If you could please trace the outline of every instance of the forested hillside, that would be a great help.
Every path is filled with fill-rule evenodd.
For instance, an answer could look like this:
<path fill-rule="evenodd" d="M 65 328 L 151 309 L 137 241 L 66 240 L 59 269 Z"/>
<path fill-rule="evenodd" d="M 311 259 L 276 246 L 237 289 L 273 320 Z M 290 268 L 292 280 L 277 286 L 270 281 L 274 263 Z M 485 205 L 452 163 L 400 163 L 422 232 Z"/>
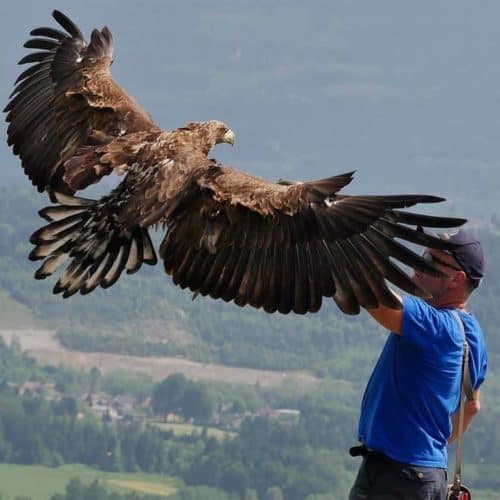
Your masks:
<path fill-rule="evenodd" d="M 195 360 L 266 369 L 310 369 L 319 373 L 361 379 L 366 375 L 366 365 L 359 360 L 373 359 L 374 349 L 381 344 L 386 334 L 363 313 L 357 317 L 343 316 L 329 299 L 319 313 L 302 316 L 267 315 L 263 312 L 201 297 L 193 301 L 191 293 L 174 286 L 160 265 L 153 267 L 145 266 L 134 276 L 123 275 L 111 289 L 98 289 L 88 296 L 74 296 L 66 300 L 51 294 L 54 278 L 36 282 L 32 277 L 37 264 L 27 260 L 31 247 L 28 241 L 30 234 L 43 222 L 36 214 L 37 209 L 47 203 L 45 199 L 29 190 L 4 190 L 0 194 L 0 286 L 12 299 L 30 308 L 40 323 L 56 328 L 60 339 L 67 347 L 80 350 L 116 352 L 143 355 L 179 355 Z M 489 230 L 483 230 L 482 235 L 488 255 L 488 275 L 479 293 L 474 296 L 470 306 L 484 324 L 493 358 L 500 350 L 500 311 L 496 304 L 500 295 L 500 237 L 492 225 Z"/>
<path fill-rule="evenodd" d="M 178 492 L 170 500 L 266 500 L 278 498 L 293 500 L 341 500 L 346 498 L 359 460 L 348 457 L 347 450 L 354 440 L 358 398 L 349 385 L 327 380 L 316 386 L 304 389 L 287 385 L 276 389 L 250 388 L 227 384 L 198 384 L 198 394 L 211 394 L 213 415 L 200 415 L 194 419 L 205 426 L 228 426 L 240 419 L 240 425 L 224 438 L 212 436 L 207 427 L 201 432 L 173 433 L 174 426 L 165 428 L 153 420 L 153 413 L 176 410 L 183 413 L 178 403 L 187 393 L 190 383 L 175 374 L 155 386 L 142 381 L 142 391 L 135 392 L 135 400 L 151 412 L 148 416 L 117 419 L 105 414 L 101 419 L 94 417 L 85 395 L 87 391 L 111 391 L 114 384 L 109 376 L 102 378 L 92 372 L 79 374 L 69 369 L 42 367 L 26 356 L 15 345 L 8 347 L 0 342 L 0 463 L 54 467 L 74 463 L 85 464 L 98 470 L 131 474 L 128 481 L 133 481 L 135 473 L 163 473 Z M 464 476 L 474 488 L 476 498 L 482 500 L 496 498 L 492 492 L 500 487 L 497 472 L 500 456 L 494 443 L 498 442 L 499 396 L 489 392 L 488 400 L 497 405 L 497 410 L 487 408 L 467 436 Z M 86 486 L 73 479 L 67 486 L 65 498 L 94 499 L 93 493 L 106 500 L 108 493 L 96 483 Z M 281 419 L 273 415 L 273 407 L 296 411 L 294 418 Z M 29 392 L 26 388 L 36 386 L 35 381 L 44 389 L 38 393 Z M 157 393 L 168 407 L 161 408 L 154 403 Z M 30 482 L 30 468 L 25 468 L 23 482 Z M 148 407 L 148 391 L 153 399 L 152 407 Z M 121 391 L 127 391 L 126 385 L 121 384 Z M 78 491 L 81 497 L 70 497 Z"/>
<path fill-rule="evenodd" d="M 123 277 L 110 290 L 98 290 L 89 296 L 76 296 L 64 301 L 51 293 L 51 280 L 35 281 L 32 276 L 37 265 L 28 261 L 29 235 L 41 222 L 35 211 L 45 202 L 30 191 L 1 189 L 0 196 L 0 292 L 9 297 L 8 308 L 17 303 L 34 315 L 37 324 L 56 328 L 62 341 L 73 349 L 113 351 L 146 355 L 178 355 L 196 360 L 270 369 L 309 369 L 325 379 L 322 385 L 306 394 L 298 392 L 280 397 L 262 393 L 233 393 L 216 386 L 213 391 L 220 402 L 230 400 L 249 409 L 258 406 L 284 407 L 300 411 L 300 419 L 284 426 L 263 417 L 252 417 L 243 422 L 237 437 L 229 441 L 215 441 L 206 435 L 183 440 L 153 428 L 124 423 L 112 428 L 98 422 L 73 423 L 67 408 L 45 402 L 34 404 L 15 397 L 8 391 L 1 394 L 3 423 L 12 430 L 0 437 L 0 459 L 8 462 L 55 465 L 75 461 L 113 470 L 162 470 L 179 477 L 191 488 L 208 487 L 215 500 L 238 491 L 240 498 L 266 498 L 267 491 L 275 487 L 289 499 L 344 499 L 357 463 L 346 455 L 346 449 L 356 440 L 355 431 L 362 390 L 385 334 L 365 316 L 345 317 L 327 302 L 320 313 L 303 317 L 273 315 L 203 298 L 192 301 L 191 294 L 174 287 L 160 266 L 142 270 L 136 275 Z M 500 236 L 492 225 L 481 233 L 488 255 L 488 276 L 469 308 L 478 315 L 486 331 L 490 354 L 490 374 L 483 390 L 483 409 L 468 435 L 465 445 L 467 483 L 479 490 L 499 489 L 498 476 L 500 429 L 500 399 L 498 362 L 500 357 Z M 81 377 L 68 371 L 42 369 L 16 352 L 4 351 L 1 361 L 3 383 L 33 379 L 52 380 L 73 397 L 80 381 L 90 385 L 91 374 Z M 99 447 L 69 447 L 49 436 L 61 433 L 83 444 L 80 433 L 93 435 Z M 136 395 L 152 390 L 150 382 L 130 385 Z M 141 442 L 132 454 L 126 451 L 126 439 L 133 438 Z M 157 440 L 168 440 L 168 448 L 148 449 Z M 106 450 L 110 446 L 120 450 L 110 463 Z M 24 435 L 22 441 L 11 441 L 11 435 Z M 347 384 L 343 385 L 333 379 L 345 379 Z M 5 313 L 4 305 L 0 305 L 0 314 Z M 342 493 L 331 497 L 333 490 Z"/>
<path fill-rule="evenodd" d="M 35 213 L 44 201 L 29 190 L 2 190 L 0 198 L 0 224 L 2 235 L 0 246 L 0 287 L 8 293 L 12 299 L 25 305 L 34 313 L 40 323 L 56 328 L 63 343 L 69 347 L 80 350 L 106 351 L 145 355 L 181 355 L 194 360 L 276 370 L 293 369 L 312 369 L 320 373 L 342 374 L 349 360 L 339 354 L 339 348 L 356 345 L 359 356 L 366 356 L 383 337 L 382 331 L 367 321 L 367 317 L 351 318 L 341 315 L 331 301 L 327 300 L 320 313 L 304 317 L 296 316 L 268 315 L 263 312 L 201 297 L 193 301 L 191 293 L 173 286 L 169 277 L 165 275 L 161 265 L 152 268 L 145 266 L 134 276 L 125 275 L 109 290 L 98 289 L 88 296 L 75 296 L 65 300 L 50 293 L 55 280 L 35 281 L 32 274 L 38 265 L 27 260 L 31 247 L 28 241 L 30 234 L 42 221 Z"/>

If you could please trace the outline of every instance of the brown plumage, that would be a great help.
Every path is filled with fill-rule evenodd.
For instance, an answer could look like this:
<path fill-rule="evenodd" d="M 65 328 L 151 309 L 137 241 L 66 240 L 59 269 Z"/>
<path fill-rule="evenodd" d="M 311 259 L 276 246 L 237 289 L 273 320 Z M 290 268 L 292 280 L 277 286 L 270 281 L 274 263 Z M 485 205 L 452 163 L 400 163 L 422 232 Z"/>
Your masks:
<path fill-rule="evenodd" d="M 171 132 L 161 131 L 150 118 L 114 81 L 109 72 L 112 54 L 112 37 L 109 29 L 94 30 L 88 44 L 78 28 L 63 14 L 54 10 L 54 17 L 68 33 L 44 27 L 31 31 L 35 37 L 24 45 L 39 50 L 20 61 L 36 63 L 18 78 L 18 84 L 7 107 L 8 141 L 21 159 L 23 168 L 39 191 L 48 190 L 57 203 L 39 212 L 49 223 L 30 236 L 35 247 L 29 258 L 44 261 L 34 276 L 41 280 L 66 265 L 53 290 L 67 297 L 79 292 L 86 295 L 98 286 L 110 287 L 123 272 L 135 273 L 143 263 L 154 264 L 158 261 L 147 228 L 163 224 L 168 228 L 159 251 L 165 270 L 177 285 L 200 294 L 285 314 L 313 312 L 320 309 L 323 297 L 332 297 L 342 311 L 354 315 L 363 307 L 371 308 L 381 304 L 400 307 L 386 283 L 386 279 L 410 294 L 426 297 L 428 292 L 417 287 L 396 262 L 439 276 L 440 272 L 403 244 L 407 242 L 446 250 L 451 244 L 418 231 L 415 227 L 453 227 L 463 224 L 465 219 L 434 217 L 400 210 L 416 204 L 437 202 L 443 199 L 429 195 L 353 196 L 338 194 L 352 179 L 352 172 L 306 183 L 271 183 L 232 169 L 208 158 L 209 151 L 218 143 L 234 143 L 234 133 L 220 121 L 192 123 Z M 74 193 L 112 172 L 127 174 L 118 187 L 98 201 L 73 196 Z"/>
<path fill-rule="evenodd" d="M 161 132 L 147 113 L 138 106 L 113 80 L 109 70 L 112 59 L 112 35 L 108 29 L 94 30 L 91 35 L 91 42 L 87 43 L 78 27 L 62 13 L 54 11 L 53 16 L 67 32 L 45 27 L 35 29 L 30 33 L 35 37 L 27 41 L 24 46 L 35 50 L 20 60 L 20 64 L 35 63 L 19 76 L 11 100 L 6 107 L 8 127 L 8 144 L 13 146 L 14 153 L 20 156 L 24 170 L 38 190 L 53 189 L 67 193 L 73 193 L 95 182 L 115 169 L 126 168 L 134 145 L 153 138 Z"/>

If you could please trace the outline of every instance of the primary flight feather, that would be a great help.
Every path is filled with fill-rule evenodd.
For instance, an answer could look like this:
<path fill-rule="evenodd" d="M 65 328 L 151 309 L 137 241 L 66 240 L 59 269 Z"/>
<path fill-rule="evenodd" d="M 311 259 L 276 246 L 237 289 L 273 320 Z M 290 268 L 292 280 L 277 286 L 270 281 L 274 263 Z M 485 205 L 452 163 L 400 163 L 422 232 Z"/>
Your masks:
<path fill-rule="evenodd" d="M 123 272 L 134 273 L 144 264 L 156 264 L 157 256 L 148 232 L 150 226 L 166 225 L 166 232 L 158 253 L 175 284 L 201 294 L 274 312 L 303 314 L 318 311 L 324 297 L 332 297 L 343 312 L 356 315 L 362 307 L 373 308 L 381 304 L 396 308 L 401 307 L 386 283 L 386 279 L 410 294 L 427 297 L 428 293 L 416 285 L 396 261 L 439 277 L 441 272 L 407 247 L 404 242 L 448 250 L 452 244 L 419 231 L 416 227 L 455 227 L 465 223 L 464 219 L 431 216 L 400 210 L 421 203 L 435 203 L 444 199 L 430 195 L 349 196 L 338 193 L 352 180 L 353 172 L 315 181 L 300 183 L 268 182 L 230 168 L 207 156 L 216 143 L 234 144 L 235 134 L 222 122 L 214 120 L 188 124 L 171 132 L 160 129 L 151 118 L 111 77 L 112 35 L 108 28 L 93 31 L 88 43 L 77 26 L 61 12 L 55 10 L 52 15 L 64 30 L 44 27 L 33 30 L 25 48 L 36 49 L 19 62 L 35 63 L 20 75 L 7 107 L 8 142 L 21 160 L 23 169 L 40 192 L 47 191 L 55 203 L 39 212 L 49 222 L 30 237 L 35 246 L 29 258 L 44 261 L 34 276 L 40 280 L 63 268 L 53 291 L 66 297 L 113 285 Z M 97 201 L 73 195 L 111 173 L 126 174 L 122 182 L 111 192 Z"/>

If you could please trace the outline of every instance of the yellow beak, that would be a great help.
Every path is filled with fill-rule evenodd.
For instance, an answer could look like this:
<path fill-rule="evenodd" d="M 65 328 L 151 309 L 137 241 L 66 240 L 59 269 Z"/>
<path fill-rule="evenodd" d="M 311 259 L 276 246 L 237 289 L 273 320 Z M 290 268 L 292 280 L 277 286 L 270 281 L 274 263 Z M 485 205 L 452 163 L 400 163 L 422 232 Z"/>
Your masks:
<path fill-rule="evenodd" d="M 225 134 L 223 138 L 223 142 L 226 143 L 233 145 L 234 145 L 235 141 L 235 133 L 231 130 L 229 129 Z"/>

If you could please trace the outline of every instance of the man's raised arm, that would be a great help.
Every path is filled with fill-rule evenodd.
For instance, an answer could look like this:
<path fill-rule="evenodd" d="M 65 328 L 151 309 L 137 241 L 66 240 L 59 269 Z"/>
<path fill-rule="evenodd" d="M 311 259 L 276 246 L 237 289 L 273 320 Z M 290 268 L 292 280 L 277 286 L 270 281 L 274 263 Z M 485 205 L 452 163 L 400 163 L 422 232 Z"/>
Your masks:
<path fill-rule="evenodd" d="M 403 314 L 403 309 L 394 309 L 383 306 L 379 306 L 378 308 L 374 309 L 367 309 L 367 312 L 381 325 L 385 328 L 397 334 L 401 334 Z M 399 300 L 402 303 L 401 297 L 393 291 L 392 292 Z"/>

